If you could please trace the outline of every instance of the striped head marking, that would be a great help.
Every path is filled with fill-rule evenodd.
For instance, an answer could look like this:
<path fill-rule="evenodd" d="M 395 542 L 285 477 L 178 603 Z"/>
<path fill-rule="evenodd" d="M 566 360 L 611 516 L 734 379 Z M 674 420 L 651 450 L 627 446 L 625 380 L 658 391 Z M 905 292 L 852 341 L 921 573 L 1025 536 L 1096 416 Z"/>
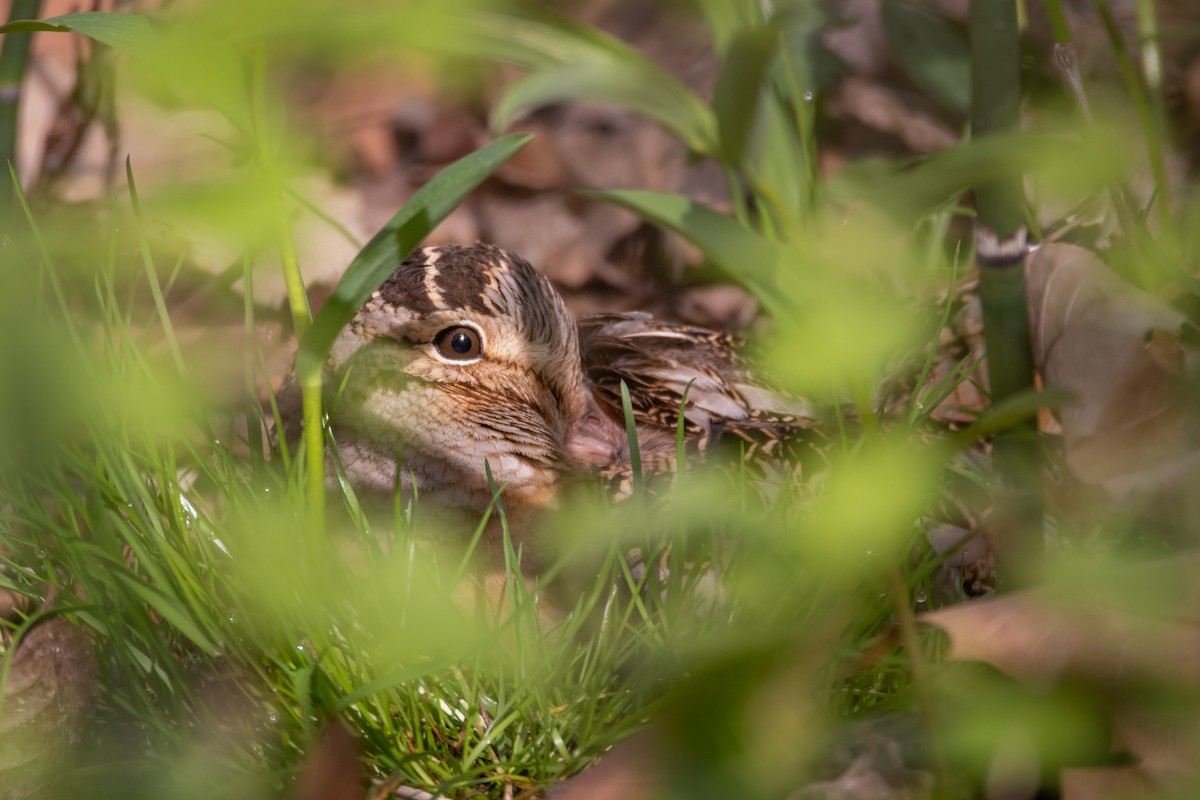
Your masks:
<path fill-rule="evenodd" d="M 353 363 L 341 409 L 334 412 L 334 425 L 377 440 L 385 430 L 391 451 L 422 451 L 462 465 L 462 471 L 481 470 L 484 456 L 490 460 L 493 470 L 506 463 L 513 465 L 508 475 L 496 474 L 497 481 L 521 484 L 519 464 L 565 465 L 569 459 L 563 444 L 571 425 L 585 413 L 587 401 L 575 321 L 548 280 L 525 261 L 493 245 L 421 248 L 404 261 L 360 310 L 335 346 L 327 366 L 337 376 Z"/>

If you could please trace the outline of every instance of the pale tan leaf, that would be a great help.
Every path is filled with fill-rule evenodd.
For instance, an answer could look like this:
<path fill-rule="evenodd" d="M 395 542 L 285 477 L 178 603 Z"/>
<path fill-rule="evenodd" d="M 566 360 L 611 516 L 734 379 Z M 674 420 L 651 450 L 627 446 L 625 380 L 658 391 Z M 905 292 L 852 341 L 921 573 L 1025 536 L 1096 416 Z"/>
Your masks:
<path fill-rule="evenodd" d="M 1136 767 L 1111 767 L 1109 768 L 1075 768 L 1063 770 L 1061 774 L 1060 793 L 1061 800 L 1128 800 L 1161 796 L 1161 790 L 1145 771 Z"/>
<path fill-rule="evenodd" d="M 950 640 L 950 659 L 981 661 L 1037 688 L 1072 682 L 1093 687 L 1112 720 L 1114 753 L 1126 753 L 1138 758 L 1137 769 L 1065 770 L 1062 776 L 1063 797 L 1127 797 L 1123 790 L 1141 786 L 1149 775 L 1159 784 L 1175 785 L 1197 778 L 1193 754 L 1200 743 L 1189 716 L 1169 704 L 1159 707 L 1143 703 L 1145 686 L 1153 686 L 1156 692 L 1189 697 L 1200 687 L 1200 606 L 1195 578 L 1200 568 L 1200 555 L 1195 554 L 1126 568 L 1092 571 L 1092 585 L 1081 587 L 1076 580 L 943 609 L 922 616 L 921 620 L 944 630 Z M 1088 793 L 1103 783 L 1109 788 L 1102 794 Z"/>
<path fill-rule="evenodd" d="M 548 790 L 546 796 L 547 800 L 649 800 L 661 796 L 664 779 L 664 767 L 659 745 L 655 740 L 657 734 L 646 732 L 632 737 L 618 744 L 596 765 Z"/>
<path fill-rule="evenodd" d="M 1009 594 L 1002 597 L 949 607 L 923 615 L 921 620 L 945 630 L 950 640 L 952 659 L 984 661 L 1019 679 L 1044 684 L 1072 674 L 1105 683 L 1119 683 L 1146 678 L 1182 687 L 1200 688 L 1200 627 L 1195 616 L 1195 598 L 1181 597 L 1183 604 L 1174 615 L 1164 616 L 1159 603 L 1140 610 L 1129 597 L 1129 587 L 1194 584 L 1194 576 L 1200 573 L 1200 554 L 1125 569 L 1117 576 L 1096 575 L 1094 590 L 1046 588 Z M 1114 582 L 1123 590 L 1114 591 Z"/>
<path fill-rule="evenodd" d="M 1175 485 L 1200 473 L 1200 442 L 1194 438 L 1196 406 L 1189 397 L 1186 384 L 1200 358 L 1179 336 L 1187 323 L 1183 315 L 1157 299 L 1119 280 L 1094 253 L 1072 245 L 1052 244 L 1041 247 L 1027 263 L 1030 320 L 1034 357 L 1048 387 L 1068 390 L 1074 397 L 1060 411 L 1068 463 L 1082 481 L 1101 485 L 1114 497 Z"/>
<path fill-rule="evenodd" d="M 15 800 L 43 796 L 67 763 L 71 746 L 76 742 L 92 710 L 97 690 L 97 668 L 92 638 L 83 630 L 60 618 L 51 618 L 33 627 L 18 643 L 4 687 L 0 715 L 0 800 Z"/>

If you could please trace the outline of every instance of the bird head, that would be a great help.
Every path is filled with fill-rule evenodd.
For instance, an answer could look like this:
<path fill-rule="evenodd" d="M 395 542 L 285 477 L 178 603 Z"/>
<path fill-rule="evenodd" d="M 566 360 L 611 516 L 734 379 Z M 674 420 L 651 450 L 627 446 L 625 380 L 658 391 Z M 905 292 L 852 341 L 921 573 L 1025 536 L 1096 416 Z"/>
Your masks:
<path fill-rule="evenodd" d="M 391 493 L 396 485 L 434 495 L 440 504 L 482 511 L 492 498 L 483 464 L 486 460 L 498 485 L 507 485 L 505 496 L 540 505 L 552 499 L 556 484 L 573 463 L 566 446 L 567 435 L 594 403 L 585 387 L 575 322 L 552 285 L 527 262 L 495 246 L 424 247 L 403 262 L 341 332 L 326 363 L 326 379 L 333 432 L 350 480 L 359 487 Z"/>

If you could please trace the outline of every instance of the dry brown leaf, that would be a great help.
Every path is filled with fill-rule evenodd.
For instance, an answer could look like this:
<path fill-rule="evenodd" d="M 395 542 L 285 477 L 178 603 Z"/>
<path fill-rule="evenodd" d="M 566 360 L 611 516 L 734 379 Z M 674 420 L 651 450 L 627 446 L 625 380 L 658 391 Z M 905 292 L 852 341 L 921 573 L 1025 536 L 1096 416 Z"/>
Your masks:
<path fill-rule="evenodd" d="M 1068 390 L 1074 397 L 1060 411 L 1068 463 L 1082 481 L 1101 485 L 1113 496 L 1120 499 L 1133 491 L 1155 490 L 1181 484 L 1200 473 L 1200 444 L 1192 433 L 1196 427 L 1195 406 L 1186 390 L 1187 375 L 1194 370 L 1199 356 L 1179 338 L 1187 320 L 1175 309 L 1119 280 L 1092 252 L 1072 245 L 1052 244 L 1041 247 L 1027 262 L 1030 323 L 1035 360 L 1048 387 Z"/>
<path fill-rule="evenodd" d="M 1200 627 L 1101 608 L 1089 603 L 1074 605 L 1055 602 L 1042 593 L 1016 593 L 999 598 L 954 606 L 927 614 L 924 621 L 942 628 L 950 635 L 952 659 L 984 661 L 1019 679 L 1036 684 L 1051 683 L 1071 674 L 1110 684 L 1145 678 L 1200 690 Z"/>
<path fill-rule="evenodd" d="M 53 617 L 32 628 L 19 642 L 4 686 L 0 719 L 0 800 L 15 800 L 43 796 L 68 762 L 71 747 L 77 740 L 92 711 L 97 689 L 97 668 L 93 641 L 85 631 L 58 617 Z"/>
<path fill-rule="evenodd" d="M 1161 788 L 1142 770 L 1136 767 L 1115 767 L 1111 768 L 1074 768 L 1062 770 L 1060 781 L 1060 800 L 1133 800 L 1137 798 L 1149 798 L 1162 796 Z"/>
<path fill-rule="evenodd" d="M 922 616 L 922 621 L 945 630 L 950 642 L 950 659 L 982 661 L 1020 680 L 1041 688 L 1067 680 L 1084 681 L 1101 688 L 1111 701 L 1115 750 L 1132 754 L 1139 759 L 1138 770 L 1071 770 L 1063 775 L 1064 797 L 1127 796 L 1119 793 L 1092 795 L 1086 793 L 1103 774 L 1112 777 L 1115 787 L 1149 774 L 1155 781 L 1172 783 L 1197 777 L 1192 754 L 1200 744 L 1189 720 L 1138 704 L 1139 687 L 1151 686 L 1191 694 L 1200 689 L 1200 607 L 1194 578 L 1200 568 L 1200 553 L 1137 566 L 1104 576 L 1096 575 L 1093 591 L 1082 591 L 1048 587 L 942 609 Z M 1179 608 L 1149 602 L 1149 611 L 1137 607 L 1143 596 L 1161 591 L 1165 599 L 1179 586 L 1188 587 L 1181 595 Z M 1143 587 L 1146 592 L 1128 591 L 1126 587 Z"/>
<path fill-rule="evenodd" d="M 361 748 L 355 736 L 340 722 L 334 722 L 327 727 L 314 749 L 306 758 L 296 785 L 294 800 L 360 800 L 364 795 L 366 788 L 366 772 L 362 762 Z"/>
<path fill-rule="evenodd" d="M 545 795 L 546 800 L 650 800 L 662 795 L 663 769 L 660 748 L 652 731 L 634 736 L 618 744 L 596 765 L 573 777 L 550 788 Z"/>
<path fill-rule="evenodd" d="M 836 117 L 851 118 L 869 128 L 896 136 L 908 150 L 918 153 L 929 153 L 955 146 L 959 135 L 948 125 L 920 107 L 927 102 L 913 91 L 849 76 L 840 82 L 837 92 L 830 101 L 829 112 Z"/>
<path fill-rule="evenodd" d="M 1185 686 L 1200 686 L 1200 587 L 1194 579 L 1200 572 L 1200 553 L 1128 567 L 1107 575 L 1093 574 L 1094 591 L 1057 590 L 1053 587 L 1013 593 L 997 598 L 949 607 L 922 615 L 922 620 L 945 630 L 951 642 L 951 658 L 984 661 L 1015 677 L 1033 682 L 1048 682 L 1069 673 L 1089 676 L 1109 683 L 1147 676 Z M 1151 589 L 1162 596 L 1150 598 Z"/>

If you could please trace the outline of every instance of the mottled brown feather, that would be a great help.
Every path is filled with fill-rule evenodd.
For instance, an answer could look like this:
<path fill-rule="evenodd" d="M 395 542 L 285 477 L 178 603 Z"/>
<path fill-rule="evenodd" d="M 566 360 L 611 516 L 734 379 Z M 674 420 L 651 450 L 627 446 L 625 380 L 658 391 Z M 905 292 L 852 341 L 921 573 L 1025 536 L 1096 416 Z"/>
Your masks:
<path fill-rule="evenodd" d="M 734 339 L 718 331 L 655 320 L 641 313 L 592 316 L 575 321 L 550 283 L 527 262 L 492 245 L 421 248 L 404 261 L 342 331 L 326 362 L 325 375 L 332 432 L 349 479 L 360 492 L 391 494 L 395 486 L 447 506 L 481 514 L 492 498 L 484 469 L 485 458 L 502 486 L 510 515 L 552 504 L 564 482 L 587 471 L 625 485 L 630 465 L 621 412 L 620 382 L 629 386 L 644 470 L 657 473 L 675 469 L 676 425 L 686 389 L 685 436 L 690 452 L 705 450 L 718 440 L 734 441 L 747 458 L 780 458 L 809 427 L 804 406 L 755 380 Z M 480 357 L 467 363 L 449 360 L 437 351 L 438 334 L 462 324 L 477 330 L 483 343 Z M 298 430 L 294 411 L 285 410 L 285 430 L 291 438 Z"/>

